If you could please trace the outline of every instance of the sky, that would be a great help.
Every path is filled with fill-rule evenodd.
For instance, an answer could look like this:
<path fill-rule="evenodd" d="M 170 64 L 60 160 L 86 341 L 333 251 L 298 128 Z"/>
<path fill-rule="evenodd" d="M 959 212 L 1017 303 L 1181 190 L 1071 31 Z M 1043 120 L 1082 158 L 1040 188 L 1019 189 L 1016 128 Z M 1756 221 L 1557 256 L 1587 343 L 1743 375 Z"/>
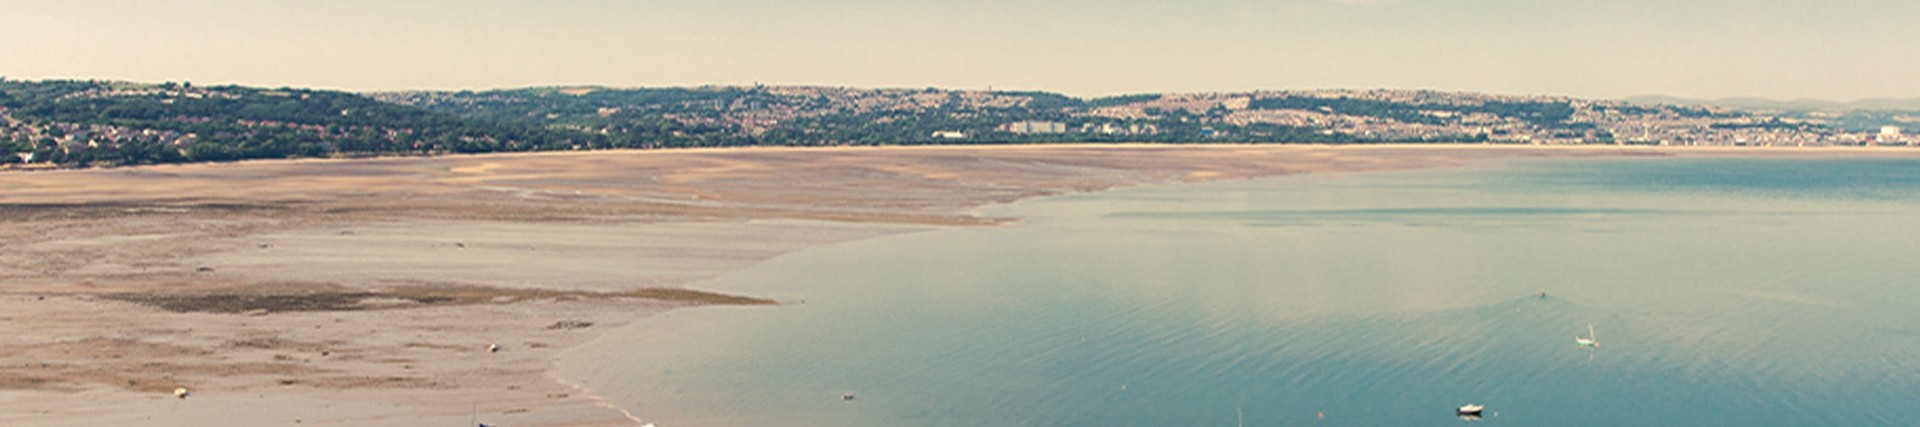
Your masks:
<path fill-rule="evenodd" d="M 76 78 L 310 87 L 349 90 L 477 89 L 586 84 L 626 87 L 775 84 L 1052 91 L 1087 97 L 1134 93 L 1348 88 L 1426 89 L 1607 98 L 1657 94 L 1699 98 L 1744 97 L 1836 99 L 1920 97 L 1920 0 L 1101 0 L 258 0 L 0 0 L 0 76 L 16 79 Z"/>

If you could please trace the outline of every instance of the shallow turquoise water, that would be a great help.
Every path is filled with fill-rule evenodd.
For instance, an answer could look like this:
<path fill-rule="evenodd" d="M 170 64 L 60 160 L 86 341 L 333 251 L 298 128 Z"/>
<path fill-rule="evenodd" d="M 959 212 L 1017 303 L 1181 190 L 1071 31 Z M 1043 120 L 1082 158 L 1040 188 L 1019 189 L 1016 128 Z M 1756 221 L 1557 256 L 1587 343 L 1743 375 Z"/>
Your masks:
<path fill-rule="evenodd" d="M 701 287 L 805 302 L 784 307 L 688 309 L 614 333 L 568 357 L 561 371 L 649 421 L 678 425 L 1450 425 L 1453 407 L 1470 402 L 1488 405 L 1486 423 L 1520 425 L 1920 425 L 1920 160 L 1647 159 L 1643 160 L 1527 161 L 1464 169 L 1306 177 L 1132 189 L 1021 202 L 988 213 L 1026 218 L 1012 227 L 950 229 L 802 250 Z M 1602 345 L 1592 353 L 1572 342 L 1592 323 Z"/>

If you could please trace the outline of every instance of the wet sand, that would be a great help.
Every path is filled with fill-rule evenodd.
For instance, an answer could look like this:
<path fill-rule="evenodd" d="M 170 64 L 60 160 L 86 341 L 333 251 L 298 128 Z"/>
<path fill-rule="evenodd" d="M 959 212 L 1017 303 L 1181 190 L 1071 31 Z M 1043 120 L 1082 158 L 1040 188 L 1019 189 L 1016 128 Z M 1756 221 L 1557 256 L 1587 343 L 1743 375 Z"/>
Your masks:
<path fill-rule="evenodd" d="M 721 304 L 778 306 L 780 301 L 699 291 L 701 282 L 806 247 L 940 227 L 991 226 L 1017 219 L 975 216 L 980 206 L 1040 196 L 1140 185 L 1287 175 L 1437 167 L 1529 157 L 1710 155 L 1913 155 L 1905 149 L 1662 149 L 1441 146 L 1046 145 L 978 147 L 780 148 L 554 153 L 379 159 L 271 161 L 0 174 L 0 344 L 0 425 L 459 425 L 475 417 L 503 425 L 636 425 L 646 414 L 629 414 L 550 374 L 554 355 L 608 330 L 687 306 Z M 176 386 L 192 391 L 186 400 L 173 397 Z"/>

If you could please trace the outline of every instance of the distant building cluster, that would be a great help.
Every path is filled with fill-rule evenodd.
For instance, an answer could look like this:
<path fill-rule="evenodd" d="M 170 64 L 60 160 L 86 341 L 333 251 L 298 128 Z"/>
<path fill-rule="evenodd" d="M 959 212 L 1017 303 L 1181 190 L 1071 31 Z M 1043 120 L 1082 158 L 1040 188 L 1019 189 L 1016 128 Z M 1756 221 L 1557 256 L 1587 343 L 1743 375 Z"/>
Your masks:
<path fill-rule="evenodd" d="M 95 149 L 112 149 L 128 143 L 156 143 L 178 147 L 192 143 L 198 135 L 167 130 L 139 129 L 122 126 L 53 122 L 34 123 L 16 119 L 7 108 L 0 107 L 0 141 L 12 141 L 24 146 L 24 150 L 12 153 L 21 163 L 34 163 L 40 159 L 37 152 L 51 152 L 63 154 Z"/>
<path fill-rule="evenodd" d="M 1323 135 L 1326 141 L 1477 142 L 1516 144 L 1751 145 L 1825 145 L 1906 144 L 1912 141 L 1893 126 L 1878 133 L 1845 132 L 1814 120 L 1794 119 L 1712 107 L 1631 104 L 1623 101 L 1590 100 L 1550 96 L 1519 96 L 1416 90 L 1320 90 L 1146 95 L 1111 103 L 1077 106 L 1055 95 L 1033 93 L 926 89 L 874 89 L 792 86 L 670 88 L 692 95 L 669 105 L 599 105 L 592 118 L 653 114 L 689 129 L 710 128 L 758 136 L 783 128 L 790 135 L 825 135 L 835 128 L 896 126 L 911 116 L 914 123 L 928 123 L 931 116 L 950 123 L 914 134 L 935 140 L 1008 138 L 1073 140 L 1079 138 L 1230 138 L 1259 143 L 1265 134 L 1278 141 L 1298 140 L 1301 135 Z M 529 102 L 506 93 L 409 92 L 375 95 L 385 101 L 412 105 L 433 104 L 445 108 L 485 107 Z M 618 129 L 573 123 L 569 125 L 591 132 L 612 132 Z M 600 88 L 556 89 L 556 93 L 584 95 Z M 566 114 L 549 112 L 543 118 L 559 123 L 571 120 Z"/>
<path fill-rule="evenodd" d="M 107 164 L 292 155 L 309 156 L 372 152 L 419 152 L 744 145 L 864 145 L 941 142 L 1443 142 L 1558 145 L 1575 144 L 1762 146 L 1920 145 L 1902 126 L 1920 122 L 1914 113 L 1874 112 L 1759 113 L 1716 107 L 1646 104 L 1549 96 L 1521 96 L 1417 90 L 1324 90 L 1130 95 L 1090 100 L 1040 92 L 780 86 L 613 89 L 596 87 L 556 87 L 477 92 L 416 91 L 366 94 L 374 100 L 429 110 L 446 116 L 415 116 L 418 110 L 357 100 L 356 95 L 321 91 L 86 81 L 23 83 L 0 80 L 0 85 L 21 90 L 0 113 L 0 164 L 34 168 L 46 163 Z M 226 111 L 205 110 L 211 104 L 247 106 Z"/>
<path fill-rule="evenodd" d="M 1107 135 L 1154 135 L 1159 133 L 1158 126 L 1150 123 L 1132 123 L 1126 124 L 1107 122 L 1096 125 L 1091 123 L 1082 126 L 1080 130 L 1083 133 Z"/>

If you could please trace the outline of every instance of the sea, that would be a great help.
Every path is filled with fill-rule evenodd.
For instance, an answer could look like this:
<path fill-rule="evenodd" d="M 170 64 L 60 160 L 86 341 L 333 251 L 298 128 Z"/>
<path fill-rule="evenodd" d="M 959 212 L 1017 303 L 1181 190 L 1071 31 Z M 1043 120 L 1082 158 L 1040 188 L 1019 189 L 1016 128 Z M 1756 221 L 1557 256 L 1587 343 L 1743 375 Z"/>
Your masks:
<path fill-rule="evenodd" d="M 774 307 L 711 307 L 677 310 L 613 332 L 564 356 L 558 372 L 640 419 L 663 426 L 1403 426 L 1481 424 L 1540 426 L 1920 425 L 1920 160 L 1876 158 L 1626 158 L 1513 160 L 1446 169 L 1287 177 L 1144 187 L 1035 199 L 984 209 L 982 215 L 1020 219 L 1009 226 L 945 228 L 813 248 L 786 255 L 696 287 L 786 300 Z M 1478 419 L 1456 416 L 1465 404 L 1485 405 Z"/>

